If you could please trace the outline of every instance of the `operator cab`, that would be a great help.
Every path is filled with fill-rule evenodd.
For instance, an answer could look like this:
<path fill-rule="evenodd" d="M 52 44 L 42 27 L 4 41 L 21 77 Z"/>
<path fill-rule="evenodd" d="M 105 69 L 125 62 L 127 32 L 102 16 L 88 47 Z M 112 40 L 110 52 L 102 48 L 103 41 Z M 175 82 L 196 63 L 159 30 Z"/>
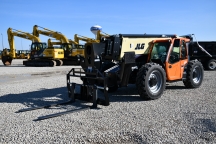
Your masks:
<path fill-rule="evenodd" d="M 185 44 L 182 44 L 180 48 L 180 39 L 175 39 L 173 45 L 172 42 L 169 38 L 168 40 L 158 40 L 157 42 L 153 43 L 153 46 L 150 58 L 152 62 L 153 61 L 157 61 L 160 60 L 161 62 L 161 63 L 165 64 L 166 60 L 171 64 L 173 64 L 179 61 L 180 59 L 180 49 L 181 49 L 182 58 L 183 57 L 185 58 L 186 53 Z M 170 53 L 168 59 L 167 57 L 168 53 Z"/>
<path fill-rule="evenodd" d="M 31 48 L 30 59 L 33 59 L 39 57 L 47 47 L 47 44 L 45 43 L 35 42 L 31 44 Z"/>
<path fill-rule="evenodd" d="M 168 80 L 181 79 L 182 77 L 183 72 L 185 64 L 188 62 L 188 58 L 187 53 L 188 53 L 186 47 L 186 41 L 190 41 L 188 39 L 182 38 L 172 38 L 174 39 L 155 40 L 153 43 L 152 52 L 150 56 L 149 61 L 151 61 L 160 64 L 166 71 L 168 77 L 167 78 Z"/>

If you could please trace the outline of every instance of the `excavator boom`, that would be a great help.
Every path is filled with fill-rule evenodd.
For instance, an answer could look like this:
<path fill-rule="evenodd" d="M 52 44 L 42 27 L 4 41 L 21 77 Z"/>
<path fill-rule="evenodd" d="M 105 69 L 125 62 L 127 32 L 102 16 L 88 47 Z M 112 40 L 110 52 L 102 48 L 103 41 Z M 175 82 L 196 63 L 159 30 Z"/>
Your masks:
<path fill-rule="evenodd" d="M 74 40 L 78 45 L 79 43 L 79 41 L 84 41 L 90 43 L 96 42 L 96 43 L 100 41 L 94 39 L 83 36 L 76 34 L 74 36 Z"/>
<path fill-rule="evenodd" d="M 48 40 L 48 47 L 45 49 L 44 50 L 37 59 L 24 61 L 23 64 L 27 66 L 60 66 L 63 64 L 63 60 L 65 56 L 65 52 L 72 48 L 72 44 L 71 44 L 66 36 L 59 32 L 55 31 L 36 25 L 34 25 L 33 28 L 33 35 L 37 37 L 41 34 L 49 37 L 54 38 L 59 41 L 52 42 L 50 38 Z M 53 45 L 60 45 L 60 47 L 57 47 Z"/>
<path fill-rule="evenodd" d="M 69 43 L 69 41 L 67 37 L 61 33 L 59 32 L 50 30 L 46 28 L 40 27 L 42 26 L 34 25 L 33 30 L 33 35 L 37 36 L 38 38 L 40 34 L 54 38 L 62 42 L 63 43 Z M 38 29 L 40 28 L 43 30 Z"/>

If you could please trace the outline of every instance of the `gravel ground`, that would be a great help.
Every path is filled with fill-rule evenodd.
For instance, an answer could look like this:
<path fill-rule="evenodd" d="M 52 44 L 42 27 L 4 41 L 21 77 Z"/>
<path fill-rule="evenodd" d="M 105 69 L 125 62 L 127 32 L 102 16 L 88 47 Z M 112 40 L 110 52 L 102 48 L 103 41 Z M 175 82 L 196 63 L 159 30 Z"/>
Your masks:
<path fill-rule="evenodd" d="M 197 89 L 185 89 L 182 82 L 177 82 L 168 84 L 162 98 L 151 101 L 144 101 L 140 99 L 134 85 L 130 85 L 126 88 L 120 88 L 117 92 L 110 94 L 111 105 L 107 107 L 98 105 L 99 109 L 94 109 L 72 113 L 57 117 L 40 121 L 34 121 L 37 117 L 60 112 L 71 109 L 81 108 L 88 104 L 77 101 L 70 105 L 58 107 L 54 107 L 50 109 L 43 109 L 21 113 L 14 113 L 23 108 L 45 105 L 68 100 L 66 85 L 66 74 L 73 66 L 49 67 L 26 67 L 22 66 L 22 60 L 13 60 L 12 66 L 6 67 L 0 64 L 0 132 L 0 143 L 55 143 L 59 144 L 64 143 L 85 143 L 89 144 L 98 143 L 110 143 L 114 144 L 121 143 L 196 143 L 216 143 L 216 71 L 205 71 L 205 74 L 202 86 Z M 73 81 L 81 82 L 77 77 Z"/>

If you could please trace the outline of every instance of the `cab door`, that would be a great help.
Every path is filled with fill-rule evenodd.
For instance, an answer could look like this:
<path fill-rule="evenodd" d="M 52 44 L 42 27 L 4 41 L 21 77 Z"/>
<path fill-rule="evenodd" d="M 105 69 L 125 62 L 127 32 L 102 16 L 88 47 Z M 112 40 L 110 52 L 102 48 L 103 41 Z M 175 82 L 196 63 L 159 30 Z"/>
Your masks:
<path fill-rule="evenodd" d="M 166 70 L 167 78 L 168 81 L 177 80 L 181 79 L 183 74 L 184 66 L 187 62 L 187 56 L 186 58 L 187 53 L 185 45 L 181 39 L 177 38 L 178 39 L 173 39 L 172 44 L 170 47 L 169 52 L 169 54 L 166 60 L 165 66 Z"/>
<path fill-rule="evenodd" d="M 186 43 L 189 41 L 185 39 L 186 40 L 182 39 L 181 41 L 180 50 L 180 59 L 181 71 L 180 69 L 181 75 L 181 79 L 183 76 L 184 68 L 185 66 L 188 62 L 188 50 L 186 49 L 188 49 L 186 45 Z"/>

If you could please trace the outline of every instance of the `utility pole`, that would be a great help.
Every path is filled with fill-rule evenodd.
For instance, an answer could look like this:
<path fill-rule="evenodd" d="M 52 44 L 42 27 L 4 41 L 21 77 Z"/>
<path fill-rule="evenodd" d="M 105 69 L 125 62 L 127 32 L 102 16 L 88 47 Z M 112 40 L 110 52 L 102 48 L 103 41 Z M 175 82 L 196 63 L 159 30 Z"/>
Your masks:
<path fill-rule="evenodd" d="M 21 45 L 23 51 L 22 39 L 21 40 Z"/>
<path fill-rule="evenodd" d="M 2 51 L 4 49 L 3 40 L 3 34 L 1 32 L 2 38 Z"/>

